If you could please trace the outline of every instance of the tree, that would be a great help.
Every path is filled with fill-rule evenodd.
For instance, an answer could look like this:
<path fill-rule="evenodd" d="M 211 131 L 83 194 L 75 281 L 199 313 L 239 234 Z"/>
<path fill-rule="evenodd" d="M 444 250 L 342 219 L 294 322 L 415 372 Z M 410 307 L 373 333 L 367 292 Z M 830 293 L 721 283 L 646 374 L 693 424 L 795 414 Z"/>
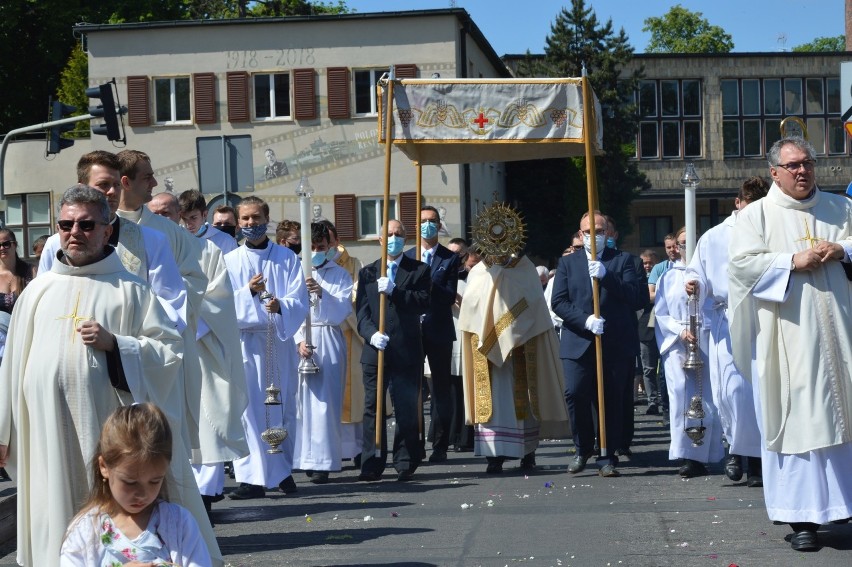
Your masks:
<path fill-rule="evenodd" d="M 792 48 L 792 52 L 841 52 L 846 51 L 846 41 L 845 34 L 833 37 L 819 37 L 810 42 Z"/>
<path fill-rule="evenodd" d="M 711 24 L 704 18 L 702 12 L 693 12 L 679 5 L 674 5 L 663 17 L 648 17 L 644 22 L 643 31 L 651 33 L 651 39 L 646 49 L 647 53 L 729 53 L 734 47 L 731 35 L 725 32 L 723 28 Z"/>
<path fill-rule="evenodd" d="M 616 34 L 610 20 L 601 26 L 592 9 L 585 6 L 585 0 L 572 0 L 571 9 L 563 8 L 553 24 L 546 40 L 545 57 L 541 59 L 528 58 L 519 66 L 518 75 L 534 77 L 579 77 L 584 63 L 592 86 L 602 106 L 604 154 L 595 157 L 599 209 L 614 217 L 624 236 L 630 232 L 629 211 L 630 203 L 639 190 L 650 186 L 632 158 L 635 154 L 635 138 L 638 126 L 634 105 L 624 101 L 631 100 L 642 70 L 622 78 L 622 68 L 632 60 L 633 50 L 623 29 Z M 508 189 L 510 200 L 518 204 L 530 229 L 527 249 L 530 253 L 549 258 L 558 257 L 579 225 L 579 219 L 587 209 L 585 158 L 510 162 L 508 177 L 511 181 Z"/>
<path fill-rule="evenodd" d="M 57 90 L 57 99 L 67 104 L 74 106 L 77 110 L 74 115 L 88 114 L 89 99 L 84 92 L 88 86 L 88 56 L 83 50 L 81 45 L 77 44 L 71 53 L 67 62 L 60 75 L 60 84 Z M 86 120 L 77 123 L 72 135 L 76 138 L 88 137 L 90 133 L 90 125 Z"/>

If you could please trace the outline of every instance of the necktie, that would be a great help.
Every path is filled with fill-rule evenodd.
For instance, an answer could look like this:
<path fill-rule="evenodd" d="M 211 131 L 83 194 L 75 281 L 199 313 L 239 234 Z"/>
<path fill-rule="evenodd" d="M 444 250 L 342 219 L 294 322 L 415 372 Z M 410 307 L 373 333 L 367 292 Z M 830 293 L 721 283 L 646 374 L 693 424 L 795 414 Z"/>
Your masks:
<path fill-rule="evenodd" d="M 393 262 L 388 265 L 388 276 L 391 281 L 395 281 L 395 277 L 397 268 L 397 263 Z"/>
<path fill-rule="evenodd" d="M 423 262 L 428 265 L 431 265 L 431 258 L 432 254 L 431 251 L 425 251 L 423 255 Z"/>

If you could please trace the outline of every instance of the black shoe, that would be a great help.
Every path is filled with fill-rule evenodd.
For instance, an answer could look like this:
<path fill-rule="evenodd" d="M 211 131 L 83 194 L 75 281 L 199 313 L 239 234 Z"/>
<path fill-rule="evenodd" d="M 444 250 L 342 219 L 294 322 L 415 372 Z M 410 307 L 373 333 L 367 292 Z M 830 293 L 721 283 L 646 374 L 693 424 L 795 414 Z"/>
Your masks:
<path fill-rule="evenodd" d="M 816 531 L 806 530 L 795 532 L 790 540 L 792 549 L 803 552 L 817 551 L 819 548 L 817 535 Z"/>
<path fill-rule="evenodd" d="M 279 484 L 279 490 L 285 494 L 291 494 L 297 492 L 297 486 L 291 474 Z"/>
<path fill-rule="evenodd" d="M 620 472 L 616 469 L 614 465 L 608 464 L 600 468 L 598 472 L 599 476 L 604 477 L 617 477 L 621 476 Z"/>
<path fill-rule="evenodd" d="M 361 455 L 360 453 L 353 458 L 353 463 L 356 469 L 360 469 L 361 465 Z"/>
<path fill-rule="evenodd" d="M 363 471 L 359 474 L 358 479 L 359 481 L 368 482 L 377 482 L 381 480 L 381 474 L 376 472 L 370 471 Z"/>
<path fill-rule="evenodd" d="M 10 481 L 11 479 L 7 472 L 4 468 L 0 468 L 0 481 Z"/>
<path fill-rule="evenodd" d="M 846 518 L 844 519 L 840 519 L 831 521 L 832 524 L 836 524 L 840 525 L 849 523 L 852 518 Z"/>
<path fill-rule="evenodd" d="M 229 499 L 240 500 L 244 500 L 265 497 L 265 487 L 246 483 L 241 483 L 239 487 L 233 492 L 229 494 Z"/>
<path fill-rule="evenodd" d="M 487 463 L 486 474 L 499 474 L 503 472 L 504 457 L 486 457 Z"/>
<path fill-rule="evenodd" d="M 742 457 L 739 455 L 731 454 L 726 459 L 724 468 L 726 476 L 731 480 L 735 482 L 741 480 L 743 476 L 742 463 Z"/>
<path fill-rule="evenodd" d="M 707 476 L 708 472 L 705 465 L 697 461 L 689 459 L 685 459 L 685 463 L 679 468 L 678 473 L 681 477 L 690 478 L 701 476 Z"/>
<path fill-rule="evenodd" d="M 528 471 L 532 471 L 536 470 L 535 452 L 534 451 L 525 455 L 521 460 L 520 465 L 520 469 Z"/>
<path fill-rule="evenodd" d="M 441 463 L 447 461 L 447 451 L 440 449 L 433 449 L 432 453 L 428 459 L 430 463 Z"/>
<path fill-rule="evenodd" d="M 410 470 L 404 470 L 398 472 L 397 477 L 397 481 L 401 482 L 405 482 L 413 480 L 414 471 Z"/>
<path fill-rule="evenodd" d="M 763 487 L 763 483 L 762 476 L 760 476 L 749 474 L 747 478 L 747 483 L 746 483 L 748 487 Z"/>
<path fill-rule="evenodd" d="M 658 408 L 657 404 L 651 403 L 648 407 L 645 412 L 645 415 L 660 415 L 659 406 Z"/>
<path fill-rule="evenodd" d="M 749 487 L 763 487 L 762 472 L 762 459 L 759 457 L 747 457 L 748 470 L 747 485 Z"/>
<path fill-rule="evenodd" d="M 454 449 L 454 451 L 458 453 L 465 452 L 472 452 L 474 447 L 470 446 L 464 446 L 456 445 Z"/>
<path fill-rule="evenodd" d="M 586 466 L 589 457 L 587 456 L 576 455 L 572 460 L 567 469 L 569 473 L 574 474 L 581 472 Z"/>
<path fill-rule="evenodd" d="M 311 474 L 310 482 L 314 484 L 324 484 L 328 483 L 329 479 L 329 471 L 313 471 L 312 476 Z"/>
<path fill-rule="evenodd" d="M 314 472 L 315 471 L 310 470 L 307 470 L 303 471 L 306 477 L 310 478 L 313 476 Z"/>
<path fill-rule="evenodd" d="M 209 516 L 210 512 L 211 514 L 212 508 L 213 498 L 212 496 L 204 495 L 202 494 L 201 496 L 205 509 Z"/>

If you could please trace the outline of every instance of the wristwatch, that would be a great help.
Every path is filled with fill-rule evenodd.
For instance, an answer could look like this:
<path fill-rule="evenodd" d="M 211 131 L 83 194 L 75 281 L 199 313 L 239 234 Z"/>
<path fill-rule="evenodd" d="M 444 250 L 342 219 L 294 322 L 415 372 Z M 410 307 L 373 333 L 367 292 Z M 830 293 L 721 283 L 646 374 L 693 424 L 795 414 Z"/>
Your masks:
<path fill-rule="evenodd" d="M 790 270 L 792 271 L 796 271 L 795 261 L 794 260 L 794 256 L 792 256 L 791 259 Z"/>

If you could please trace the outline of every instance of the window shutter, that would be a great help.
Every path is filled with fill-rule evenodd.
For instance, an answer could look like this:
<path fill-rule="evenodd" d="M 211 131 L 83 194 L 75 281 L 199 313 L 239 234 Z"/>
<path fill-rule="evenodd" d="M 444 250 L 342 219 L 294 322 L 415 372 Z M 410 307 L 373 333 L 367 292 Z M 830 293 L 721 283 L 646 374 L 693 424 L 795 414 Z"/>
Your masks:
<path fill-rule="evenodd" d="M 226 78 L 227 84 L 227 92 L 228 122 L 250 122 L 249 101 L 249 74 L 244 71 L 227 72 Z"/>
<path fill-rule="evenodd" d="M 215 124 L 217 120 L 216 113 L 216 100 L 215 93 L 216 81 L 215 74 L 211 72 L 193 74 L 193 88 L 195 119 L 195 124 Z"/>
<path fill-rule="evenodd" d="M 399 200 L 400 220 L 406 229 L 406 233 L 409 237 L 413 238 L 415 234 L 414 230 L 419 230 L 419 212 L 417 208 L 416 192 L 399 193 Z"/>
<path fill-rule="evenodd" d="M 128 105 L 128 124 L 133 127 L 150 125 L 149 100 L 149 80 L 148 76 L 127 76 L 127 83 Z"/>
<path fill-rule="evenodd" d="M 294 85 L 295 118 L 298 120 L 308 120 L 317 118 L 316 90 L 314 76 L 314 69 L 309 68 L 305 69 L 293 69 Z"/>
<path fill-rule="evenodd" d="M 344 119 L 350 117 L 350 92 L 349 69 L 344 67 L 327 68 L 326 74 L 327 78 L 328 117 L 332 119 Z"/>
<path fill-rule="evenodd" d="M 417 78 L 417 66 L 414 64 L 398 64 L 394 66 L 396 78 L 401 79 L 410 79 Z"/>
<path fill-rule="evenodd" d="M 353 240 L 357 239 L 356 226 L 356 198 L 354 194 L 346 194 L 344 195 L 338 194 L 334 196 L 335 220 L 335 227 L 338 233 L 339 240 Z"/>

